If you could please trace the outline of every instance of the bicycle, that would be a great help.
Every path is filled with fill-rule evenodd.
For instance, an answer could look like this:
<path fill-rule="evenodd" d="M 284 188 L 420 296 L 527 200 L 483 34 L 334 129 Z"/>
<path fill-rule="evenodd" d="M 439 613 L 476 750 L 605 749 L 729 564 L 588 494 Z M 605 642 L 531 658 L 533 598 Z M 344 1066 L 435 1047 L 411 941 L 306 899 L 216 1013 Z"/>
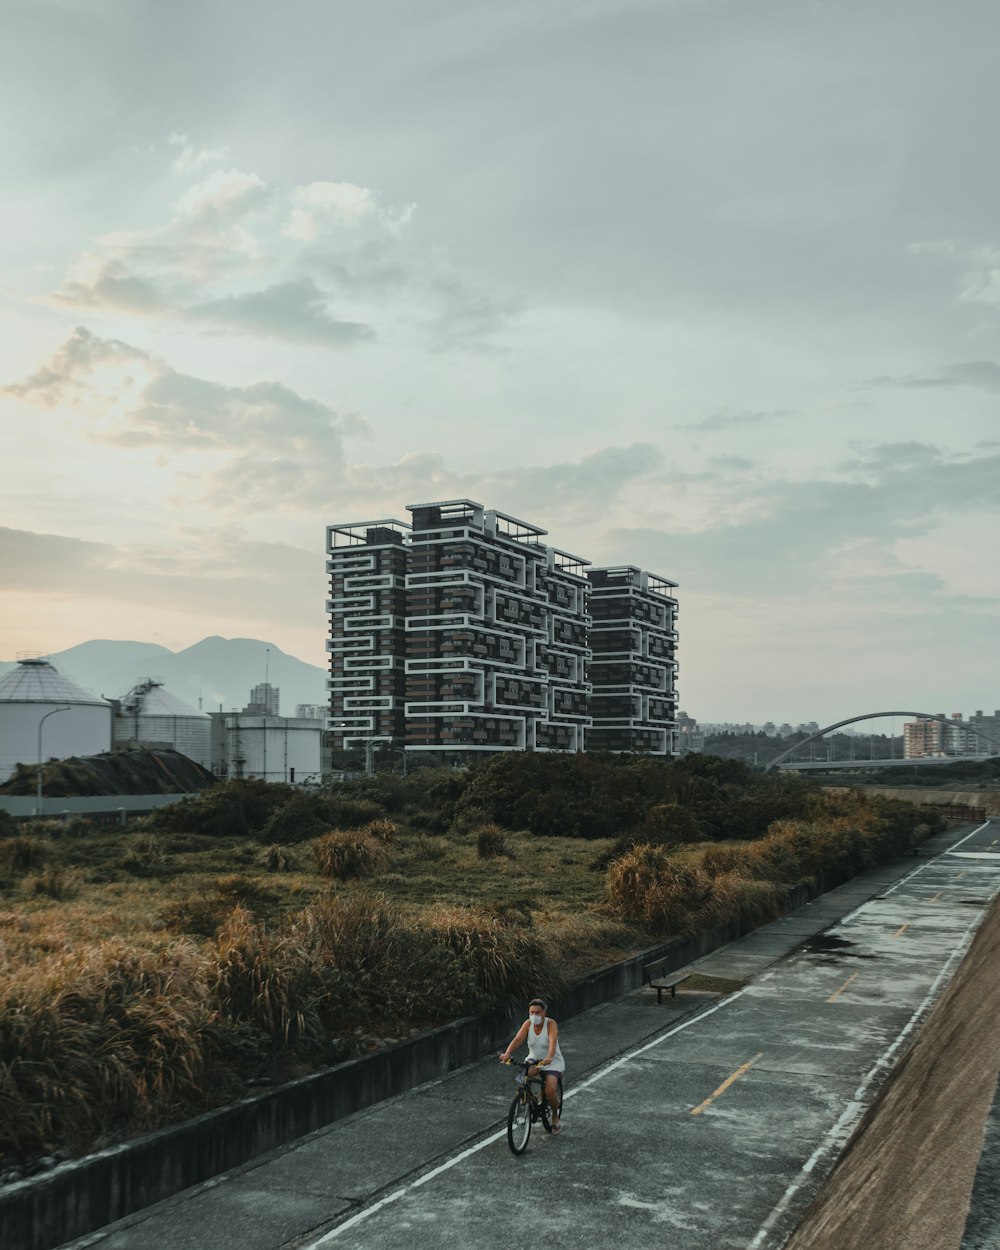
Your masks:
<path fill-rule="evenodd" d="M 529 1075 L 529 1069 L 536 1066 L 537 1061 L 530 1059 L 521 1062 L 518 1066 L 521 1070 L 515 1075 L 516 1092 L 508 1113 L 507 1134 L 509 1147 L 516 1156 L 523 1154 L 527 1147 L 533 1123 L 540 1119 L 547 1134 L 553 1132 L 552 1109 L 544 1093 L 543 1079 L 540 1074 Z M 558 1074 L 559 1107 L 558 1112 L 561 1118 L 563 1099 L 562 1074 Z M 500 1060 L 510 1066 L 514 1064 L 512 1060 Z"/>

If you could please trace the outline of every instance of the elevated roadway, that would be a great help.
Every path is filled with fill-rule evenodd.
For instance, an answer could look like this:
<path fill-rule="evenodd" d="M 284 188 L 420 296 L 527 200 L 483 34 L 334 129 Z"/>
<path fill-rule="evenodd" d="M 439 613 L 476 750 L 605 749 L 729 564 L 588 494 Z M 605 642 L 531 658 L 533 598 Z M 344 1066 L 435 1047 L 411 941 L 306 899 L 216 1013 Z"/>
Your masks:
<path fill-rule="evenodd" d="M 693 990 L 657 1006 L 653 992 L 645 990 L 566 1021 L 561 1034 L 568 1070 L 564 1132 L 557 1138 L 534 1132 L 526 1155 L 517 1160 L 506 1148 L 504 1117 L 511 1093 L 510 1072 L 489 1059 L 322 1130 L 285 1149 L 149 1209 L 76 1244 L 107 1250 L 432 1250 L 539 1244 L 571 1248 L 600 1244 L 669 1245 L 675 1250 L 775 1250 L 787 1240 L 881 1086 L 957 970 L 1000 884 L 1000 851 L 995 824 L 944 833 L 924 844 L 924 856 L 878 868 L 698 962 L 698 972 L 744 984 L 726 997 Z"/>

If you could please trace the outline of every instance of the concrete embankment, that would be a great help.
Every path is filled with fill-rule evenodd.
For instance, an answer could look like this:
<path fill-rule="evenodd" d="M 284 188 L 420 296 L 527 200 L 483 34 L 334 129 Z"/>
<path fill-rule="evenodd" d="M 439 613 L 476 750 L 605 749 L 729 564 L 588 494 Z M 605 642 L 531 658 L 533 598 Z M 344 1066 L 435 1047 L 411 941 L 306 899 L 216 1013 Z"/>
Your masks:
<path fill-rule="evenodd" d="M 926 787 L 886 787 L 873 785 L 861 787 L 873 793 L 914 803 L 942 806 L 962 806 L 984 809 L 987 817 L 1000 816 L 1000 789 L 984 790 L 973 789 L 965 790 L 948 790 Z"/>
<path fill-rule="evenodd" d="M 917 1038 L 866 1115 L 839 1164 L 784 1250 L 959 1250 L 988 1115 L 1000 1067 L 1000 897 L 993 904 L 960 968 Z"/>

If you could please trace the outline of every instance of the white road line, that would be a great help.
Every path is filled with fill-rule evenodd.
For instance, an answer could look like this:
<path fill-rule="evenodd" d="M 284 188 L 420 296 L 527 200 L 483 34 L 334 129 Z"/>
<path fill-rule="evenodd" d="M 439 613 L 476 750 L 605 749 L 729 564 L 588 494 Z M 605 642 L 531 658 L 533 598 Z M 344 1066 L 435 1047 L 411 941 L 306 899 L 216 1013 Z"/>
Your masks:
<path fill-rule="evenodd" d="M 871 902 L 886 897 L 917 875 L 933 865 L 946 856 L 953 853 L 955 849 L 986 827 L 991 823 L 989 819 L 930 860 L 923 864 L 903 878 L 890 888 L 884 891 L 876 898 L 874 896 L 843 917 L 836 923 L 842 925 L 850 921 Z"/>
<path fill-rule="evenodd" d="M 416 1180 L 401 1187 L 360 1211 L 302 1249 L 317 1250 L 329 1245 L 343 1233 L 357 1226 L 381 1210 L 504 1137 L 506 1133 L 506 1127 L 448 1159 Z M 682 1022 L 574 1085 L 565 1095 L 566 1101 L 579 1094 L 633 1059 L 647 1052 L 741 997 L 749 987 L 744 987 L 702 1012 Z M 925 999 L 895 1042 L 875 1064 L 855 1095 L 855 1099 L 804 1168 L 803 1172 L 811 1171 L 842 1122 L 846 1123 L 845 1116 L 857 1107 L 857 1100 L 875 1074 L 908 1033 L 926 1004 L 934 994 L 940 981 L 955 955 L 954 951 Z M 896 888 L 936 861 L 939 855 L 898 883 Z M 987 822 L 953 845 L 958 846 L 986 826 Z M 802 1181 L 796 1181 L 786 1194 L 789 1201 Z M 982 918 L 976 916 L 962 940 Z M 780 1218 L 783 1208 L 772 1213 L 774 1219 Z M 769 1221 L 757 1236 L 763 1235 L 770 1227 Z M 750 1250 L 759 1244 L 756 1238 Z"/>
<path fill-rule="evenodd" d="M 969 945 L 972 932 L 980 924 L 982 917 L 977 915 L 963 932 L 961 940 L 942 967 L 926 995 L 895 1039 L 870 1068 L 839 1118 L 827 1133 L 786 1190 L 749 1245 L 748 1250 L 760 1250 L 777 1223 L 787 1210 L 792 1200 L 821 1159 L 835 1148 L 843 1147 L 865 1109 L 865 1097 L 873 1081 L 883 1069 L 891 1065 L 898 1049 L 919 1021 L 955 960 L 964 955 Z"/>

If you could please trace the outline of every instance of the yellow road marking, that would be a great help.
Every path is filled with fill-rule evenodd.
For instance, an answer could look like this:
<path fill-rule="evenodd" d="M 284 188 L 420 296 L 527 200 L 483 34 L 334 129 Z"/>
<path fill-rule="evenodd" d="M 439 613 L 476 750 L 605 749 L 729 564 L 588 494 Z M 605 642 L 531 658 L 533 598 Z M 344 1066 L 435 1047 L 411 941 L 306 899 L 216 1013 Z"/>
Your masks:
<path fill-rule="evenodd" d="M 826 1001 L 832 1004 L 860 974 L 860 971 L 855 971 Z"/>
<path fill-rule="evenodd" d="M 910 922 L 906 922 L 900 926 L 898 930 L 893 934 L 893 938 L 899 938 L 905 931 L 909 926 Z"/>
<path fill-rule="evenodd" d="M 929 900 L 929 902 L 934 903 L 941 897 L 943 891 L 939 891 L 938 893 Z"/>
<path fill-rule="evenodd" d="M 712 1094 L 690 1112 L 691 1115 L 698 1115 L 733 1084 L 743 1076 L 765 1052 L 760 1052 L 750 1060 L 742 1065 L 721 1084 Z"/>

